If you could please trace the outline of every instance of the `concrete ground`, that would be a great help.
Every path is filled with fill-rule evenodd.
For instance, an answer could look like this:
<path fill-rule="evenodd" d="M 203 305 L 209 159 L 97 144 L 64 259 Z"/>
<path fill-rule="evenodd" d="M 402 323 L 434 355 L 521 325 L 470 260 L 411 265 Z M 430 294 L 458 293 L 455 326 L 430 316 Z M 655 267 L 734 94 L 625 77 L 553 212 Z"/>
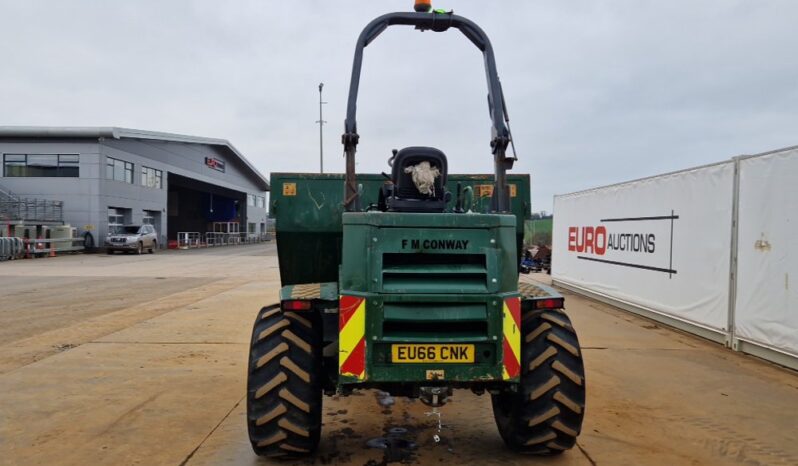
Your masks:
<path fill-rule="evenodd" d="M 274 244 L 169 252 L 152 255 L 82 255 L 0 263 L 0 465 L 266 465 L 270 461 L 253 456 L 247 440 L 244 406 L 246 362 L 251 325 L 260 306 L 275 301 L 280 286 Z M 588 396 L 585 424 L 576 448 L 556 458 L 519 457 L 505 449 L 493 424 L 489 399 L 460 390 L 443 410 L 443 441 L 433 442 L 434 422 L 422 404 L 399 399 L 386 409 L 373 391 L 346 398 L 325 398 L 323 438 L 317 458 L 296 463 L 374 465 L 398 461 L 419 464 L 662 465 L 798 465 L 798 378 L 797 374 L 568 293 L 566 307 L 579 331 L 586 364 Z M 366 442 L 395 427 L 407 429 L 402 436 L 418 445 L 416 449 L 387 452 L 366 447 Z"/>

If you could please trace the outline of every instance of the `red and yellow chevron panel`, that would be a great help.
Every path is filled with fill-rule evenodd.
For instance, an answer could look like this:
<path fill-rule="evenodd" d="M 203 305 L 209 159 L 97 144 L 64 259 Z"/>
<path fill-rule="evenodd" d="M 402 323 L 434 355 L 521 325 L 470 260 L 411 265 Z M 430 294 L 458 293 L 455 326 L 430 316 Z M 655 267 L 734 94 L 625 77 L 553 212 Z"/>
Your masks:
<path fill-rule="evenodd" d="M 366 299 L 361 297 L 341 295 L 339 303 L 339 374 L 346 376 L 354 377 L 360 380 L 365 380 L 366 352 L 365 323 Z"/>
<path fill-rule="evenodd" d="M 520 377 L 521 344 L 521 334 L 520 297 L 512 297 L 504 299 L 503 308 L 503 379 L 508 380 Z"/>

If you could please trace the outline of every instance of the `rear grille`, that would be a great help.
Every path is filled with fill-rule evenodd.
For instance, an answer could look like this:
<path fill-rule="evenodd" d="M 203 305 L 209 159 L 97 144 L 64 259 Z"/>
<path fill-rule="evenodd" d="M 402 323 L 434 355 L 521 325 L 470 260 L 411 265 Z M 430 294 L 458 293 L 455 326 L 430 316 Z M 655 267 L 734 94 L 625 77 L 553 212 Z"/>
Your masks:
<path fill-rule="evenodd" d="M 437 341 L 478 340 L 486 339 L 488 334 L 487 309 L 485 303 L 439 302 L 435 303 L 423 302 L 384 303 L 383 337 L 384 341 L 408 341 L 433 340 Z"/>
<path fill-rule="evenodd" d="M 484 337 L 487 332 L 487 322 L 461 322 L 457 321 L 423 322 L 397 322 L 385 321 L 383 324 L 383 334 L 385 340 L 395 339 L 404 340 L 408 338 L 426 338 L 444 341 L 447 335 L 454 334 L 461 338 L 467 338 L 471 339 Z"/>
<path fill-rule="evenodd" d="M 486 258 L 484 254 L 445 254 L 423 253 L 384 253 L 382 264 L 382 288 L 384 292 L 445 293 L 484 293 L 488 291 L 487 278 Z"/>

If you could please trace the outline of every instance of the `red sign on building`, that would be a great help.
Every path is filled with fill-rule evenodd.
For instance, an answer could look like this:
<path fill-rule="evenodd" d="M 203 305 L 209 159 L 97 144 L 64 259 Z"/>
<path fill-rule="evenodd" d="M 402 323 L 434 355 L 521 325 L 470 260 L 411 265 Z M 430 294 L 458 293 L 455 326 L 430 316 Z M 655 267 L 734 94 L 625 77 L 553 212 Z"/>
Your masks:
<path fill-rule="evenodd" d="M 221 160 L 215 158 L 209 157 L 205 157 L 205 163 L 208 167 L 218 171 L 225 172 L 225 162 Z"/>

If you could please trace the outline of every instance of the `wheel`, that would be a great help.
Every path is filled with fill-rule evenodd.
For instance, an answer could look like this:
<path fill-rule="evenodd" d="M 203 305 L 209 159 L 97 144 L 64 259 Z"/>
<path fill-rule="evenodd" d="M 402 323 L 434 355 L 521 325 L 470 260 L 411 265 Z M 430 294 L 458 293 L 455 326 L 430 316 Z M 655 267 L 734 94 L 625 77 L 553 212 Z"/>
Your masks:
<path fill-rule="evenodd" d="M 143 243 L 141 242 L 139 242 L 137 247 L 136 252 L 137 255 L 141 255 L 143 252 Z"/>
<path fill-rule="evenodd" d="M 150 254 L 154 254 L 154 253 L 157 248 L 157 242 L 155 241 L 153 241 L 152 246 L 148 249 L 148 253 Z"/>
<path fill-rule="evenodd" d="M 307 455 L 315 451 L 319 443 L 321 428 L 322 389 L 321 385 L 322 363 L 321 323 L 316 315 L 283 311 L 278 304 L 261 309 L 253 329 L 248 368 L 247 393 L 247 422 L 250 441 L 257 455 L 275 457 L 294 457 Z"/>
<path fill-rule="evenodd" d="M 112 255 L 114 254 L 114 250 L 110 249 L 107 249 L 106 252 L 108 255 Z"/>
<path fill-rule="evenodd" d="M 499 432 L 506 444 L 513 449 L 525 453 L 548 455 L 558 454 L 573 447 L 581 430 L 585 407 L 585 382 L 583 360 L 576 334 L 567 315 L 561 310 L 526 311 L 522 323 L 522 368 L 521 383 L 518 392 L 506 391 L 492 397 L 494 415 Z"/>

